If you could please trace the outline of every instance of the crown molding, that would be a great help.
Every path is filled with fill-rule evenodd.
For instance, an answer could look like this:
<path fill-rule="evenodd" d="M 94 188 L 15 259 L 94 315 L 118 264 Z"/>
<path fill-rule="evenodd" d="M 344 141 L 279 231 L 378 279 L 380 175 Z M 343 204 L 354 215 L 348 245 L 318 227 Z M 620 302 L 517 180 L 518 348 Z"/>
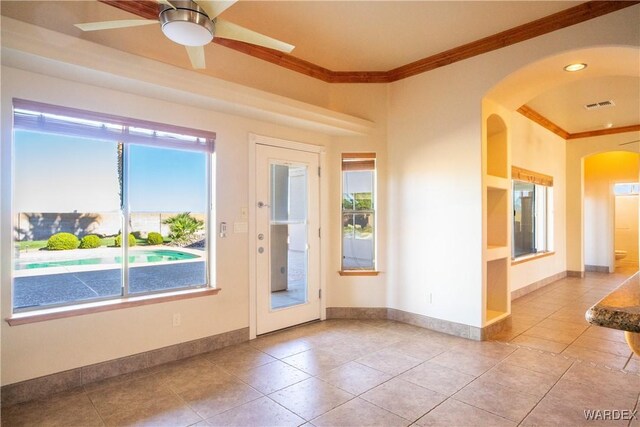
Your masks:
<path fill-rule="evenodd" d="M 638 4 L 640 1 L 603 1 L 596 0 L 586 2 L 559 12 L 487 37 L 445 51 L 387 71 L 334 71 L 279 51 L 238 41 L 215 37 L 213 43 L 220 45 L 288 69 L 328 83 L 387 83 L 400 80 L 460 61 L 524 41 Z M 154 1 L 98 0 L 101 2 L 147 19 L 158 19 L 159 4 Z"/>
<path fill-rule="evenodd" d="M 640 123 L 635 125 L 604 129 L 593 131 L 589 131 L 581 132 L 570 134 L 568 138 L 569 140 L 583 138 L 599 136 L 630 132 L 640 131 Z"/>
<path fill-rule="evenodd" d="M 550 131 L 566 140 L 571 140 L 575 139 L 599 136 L 638 131 L 640 131 L 640 124 L 620 127 L 573 133 L 569 133 L 541 114 L 527 106 L 525 104 L 516 111 Z"/>
<path fill-rule="evenodd" d="M 2 23 L 2 66 L 38 73 L 48 76 L 111 89 L 247 118 L 337 136 L 360 136 L 370 134 L 376 125 L 371 121 L 288 98 L 163 63 L 29 24 L 3 16 Z"/>
<path fill-rule="evenodd" d="M 566 140 L 570 138 L 570 133 L 560 127 L 536 111 L 525 105 L 523 105 L 516 111 L 526 117 L 550 131 Z"/>

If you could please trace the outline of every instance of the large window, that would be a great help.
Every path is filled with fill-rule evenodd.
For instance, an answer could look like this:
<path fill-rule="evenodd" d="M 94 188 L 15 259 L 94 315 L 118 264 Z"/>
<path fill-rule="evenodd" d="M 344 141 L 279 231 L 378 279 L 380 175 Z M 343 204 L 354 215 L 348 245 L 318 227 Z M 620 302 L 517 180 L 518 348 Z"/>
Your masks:
<path fill-rule="evenodd" d="M 552 180 L 545 176 L 528 172 L 513 175 L 527 181 L 513 180 L 513 232 L 512 257 L 516 258 L 541 253 L 553 251 L 553 193 Z"/>
<path fill-rule="evenodd" d="M 14 100 L 14 156 L 13 211 L 14 218 L 13 307 L 15 312 L 100 300 L 210 286 L 209 229 L 212 213 L 212 171 L 215 134 L 19 100 Z"/>
<path fill-rule="evenodd" d="M 342 227 L 343 231 L 342 242 L 342 271 L 357 270 L 376 270 L 375 249 L 375 187 L 376 183 L 375 154 L 371 153 L 355 153 L 353 154 L 343 154 L 342 161 Z"/>

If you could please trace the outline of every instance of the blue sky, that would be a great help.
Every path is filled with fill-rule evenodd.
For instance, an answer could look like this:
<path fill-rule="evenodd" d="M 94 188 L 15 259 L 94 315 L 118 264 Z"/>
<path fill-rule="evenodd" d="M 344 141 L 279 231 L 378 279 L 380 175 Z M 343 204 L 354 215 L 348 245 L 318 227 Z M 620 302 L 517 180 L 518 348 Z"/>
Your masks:
<path fill-rule="evenodd" d="M 101 141 L 16 130 L 14 149 L 14 171 L 15 177 L 14 212 L 102 212 L 117 211 L 119 207 L 117 164 L 117 143 L 108 141 Z M 204 212 L 206 207 L 206 153 L 163 149 L 147 146 L 131 145 L 129 160 L 129 202 L 132 212 Z"/>

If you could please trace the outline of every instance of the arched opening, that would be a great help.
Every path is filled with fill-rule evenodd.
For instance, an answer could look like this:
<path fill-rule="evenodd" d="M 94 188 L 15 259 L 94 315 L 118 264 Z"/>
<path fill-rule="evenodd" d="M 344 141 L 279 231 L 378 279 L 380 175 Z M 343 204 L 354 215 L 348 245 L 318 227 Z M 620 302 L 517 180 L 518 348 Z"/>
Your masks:
<path fill-rule="evenodd" d="M 553 129 L 555 123 L 551 119 L 545 126 L 544 119 L 535 121 L 524 113 L 522 107 L 554 99 L 558 100 L 550 111 L 552 117 L 572 117 L 567 105 L 571 101 L 582 112 L 586 99 L 567 99 L 566 93 L 587 92 L 597 85 L 626 87 L 637 110 L 637 91 L 640 81 L 637 70 L 640 65 L 640 49 L 635 46 L 607 46 L 566 52 L 532 63 L 509 75 L 487 92 L 483 101 L 483 115 L 486 119 L 486 176 L 495 175 L 505 176 L 511 182 L 512 168 L 525 170 L 550 177 L 553 184 L 552 198 L 547 205 L 549 217 L 546 235 L 550 242 L 546 258 L 520 264 L 512 261 L 509 271 L 509 287 L 512 297 L 526 293 L 526 288 L 562 274 L 581 275 L 587 270 L 603 271 L 607 267 L 611 272 L 615 270 L 614 207 L 608 215 L 609 223 L 603 223 L 598 215 L 592 221 L 587 198 L 591 190 L 585 180 L 585 174 L 592 165 L 589 156 L 599 153 L 621 151 L 635 153 L 639 151 L 640 132 L 636 129 L 640 121 L 640 112 L 633 110 L 628 115 L 636 126 L 625 132 L 603 135 L 598 131 L 610 126 L 610 117 L 622 111 L 622 90 L 618 107 L 607 110 L 608 116 L 588 129 L 571 128 L 585 122 L 567 119 L 567 129 Z M 562 71 L 563 66 L 573 62 L 584 62 L 589 64 L 587 71 L 572 73 Z M 593 252 L 593 239 L 601 241 L 604 233 L 608 235 L 607 248 Z M 502 151 L 507 153 L 506 162 L 493 162 Z M 497 171 L 496 164 L 509 166 L 506 175 Z M 514 229 L 510 223 L 508 241 L 511 246 Z M 592 117 L 605 117 L 603 111 L 590 113 Z M 495 137 L 502 132 L 501 125 L 505 126 L 503 141 Z M 513 195 L 510 191 L 508 205 L 513 206 Z M 492 208 L 486 199 L 485 213 Z M 487 223 L 486 242 L 491 239 Z M 609 204 L 615 204 L 615 196 L 610 196 Z M 502 141 L 506 143 L 506 150 L 500 149 Z M 585 133 L 577 139 L 571 135 Z M 614 127 L 623 126 L 614 120 Z M 584 131 L 596 131 L 593 136 Z M 606 261 L 601 260 L 605 253 L 607 257 Z M 635 259 L 632 253 L 629 264 Z"/>
<path fill-rule="evenodd" d="M 611 151 L 584 156 L 584 197 L 583 201 L 584 223 L 584 247 L 585 271 L 604 272 L 625 271 L 629 272 L 638 270 L 638 188 L 640 155 L 627 151 Z"/>

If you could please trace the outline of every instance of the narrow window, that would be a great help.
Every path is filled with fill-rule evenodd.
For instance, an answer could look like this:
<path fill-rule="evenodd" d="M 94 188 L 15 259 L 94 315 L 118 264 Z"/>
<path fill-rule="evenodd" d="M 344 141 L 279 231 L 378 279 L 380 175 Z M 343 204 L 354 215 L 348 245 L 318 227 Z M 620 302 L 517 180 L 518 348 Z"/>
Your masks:
<path fill-rule="evenodd" d="M 549 252 L 553 250 L 553 181 L 551 177 L 514 167 L 512 174 L 514 178 L 513 183 L 513 229 L 512 258 L 516 258 L 539 253 Z"/>
<path fill-rule="evenodd" d="M 209 231 L 212 214 L 212 165 L 215 134 L 188 129 L 14 99 L 14 161 L 13 206 L 14 223 L 13 308 L 15 312 L 174 290 L 210 286 Z"/>
<path fill-rule="evenodd" d="M 342 157 L 342 227 L 343 231 L 342 244 L 342 271 L 357 270 L 376 270 L 375 249 L 375 206 L 376 168 L 376 158 L 375 153 L 345 153 Z"/>

